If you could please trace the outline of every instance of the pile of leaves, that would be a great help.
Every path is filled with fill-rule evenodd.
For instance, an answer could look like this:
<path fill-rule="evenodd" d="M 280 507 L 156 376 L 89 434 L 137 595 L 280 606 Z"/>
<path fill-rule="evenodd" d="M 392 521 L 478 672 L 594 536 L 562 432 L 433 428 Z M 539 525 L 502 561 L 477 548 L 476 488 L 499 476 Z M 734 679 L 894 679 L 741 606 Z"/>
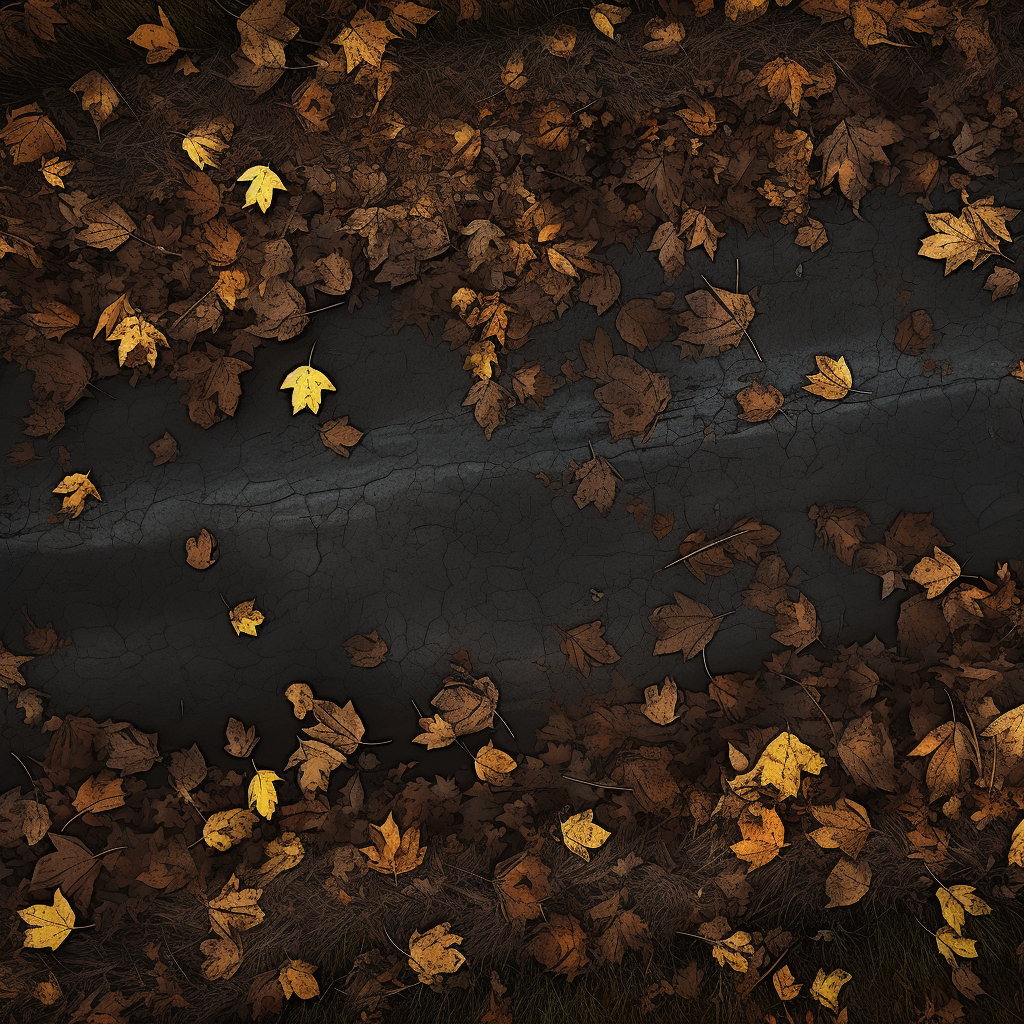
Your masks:
<path fill-rule="evenodd" d="M 1004 1006 L 990 991 L 976 921 L 995 913 L 1017 924 L 1014 905 L 1024 880 L 1024 676 L 1021 671 L 1024 563 L 999 563 L 993 578 L 964 577 L 930 514 L 901 513 L 876 542 L 863 510 L 826 504 L 809 510 L 819 535 L 845 565 L 880 576 L 882 588 L 914 590 L 900 607 L 897 644 L 854 643 L 825 661 L 809 653 L 819 634 L 813 604 L 796 590 L 773 542 L 779 533 L 749 516 L 710 545 L 691 535 L 679 548 L 696 578 L 728 572 L 735 559 L 757 564 L 743 603 L 775 614 L 781 651 L 754 673 L 709 674 L 708 692 L 680 691 L 671 677 L 645 687 L 612 671 L 613 689 L 570 708 L 553 704 L 532 752 L 524 750 L 500 715 L 500 686 L 459 651 L 412 740 L 426 748 L 424 761 L 385 766 L 374 751 L 384 723 L 365 723 L 351 700 L 342 706 L 295 682 L 280 697 L 299 722 L 295 751 L 280 771 L 257 766 L 255 729 L 231 718 L 225 750 L 239 762 L 235 771 L 210 766 L 197 746 L 172 751 L 127 722 L 58 714 L 38 723 L 50 740 L 42 760 L 21 760 L 29 780 L 0 796 L 4 904 L 26 924 L 7 934 L 0 995 L 17 1001 L 24 1022 L 255 1019 L 280 1012 L 288 1000 L 330 999 L 347 1020 L 408 1019 L 410 989 L 456 990 L 490 982 L 488 1024 L 512 1021 L 509 988 L 529 962 L 572 981 L 614 967 L 645 977 L 640 1017 L 674 1001 L 728 997 L 749 1020 L 845 1022 L 879 1010 L 870 992 L 827 951 L 829 910 L 857 905 L 869 917 L 908 912 L 930 936 L 935 963 L 949 965 L 948 991 L 932 993 L 950 1022 L 962 1019 L 964 1001 Z M 678 592 L 674 602 L 651 613 L 656 654 L 702 655 L 723 616 Z M 559 631 L 568 666 L 583 674 L 619 659 L 598 621 Z M 2 651 L 0 673 L 12 700 L 33 700 L 21 671 L 34 658 Z M 380 664 L 388 647 L 376 631 L 345 642 L 354 667 Z M 465 754 L 465 772 L 427 777 L 432 751 L 457 745 Z M 43 654 L 62 642 L 53 627 L 30 624 L 25 646 Z M 208 561 L 211 537 L 191 540 L 190 555 Z"/>
<path fill-rule="evenodd" d="M 687 251 L 700 246 L 710 258 L 730 221 L 752 231 L 780 221 L 811 252 L 827 245 L 827 231 L 811 213 L 811 200 L 838 191 L 856 210 L 869 189 L 895 184 L 930 211 L 935 188 L 962 194 L 962 211 L 929 214 L 937 235 L 924 254 L 946 260 L 946 271 L 1003 255 L 1008 211 L 966 193 L 1024 154 L 1019 24 L 1013 2 L 805 0 L 798 4 L 665 0 L 651 11 L 604 3 L 555 15 L 525 4 L 520 31 L 485 32 L 496 16 L 515 20 L 517 4 L 445 0 L 435 7 L 402 0 L 367 6 L 256 0 L 221 27 L 239 43 L 230 55 L 208 48 L 189 6 L 160 8 L 118 43 L 137 54 L 133 65 L 93 69 L 8 110 L 0 134 L 6 167 L 0 199 L 0 307 L 3 356 L 34 376 L 25 434 L 54 439 L 70 410 L 111 376 L 176 379 L 190 419 L 206 428 L 235 414 L 258 346 L 298 337 L 316 310 L 342 305 L 354 310 L 386 283 L 394 293 L 394 328 L 416 323 L 433 343 L 447 342 L 467 371 L 466 405 L 487 434 L 575 378 L 571 368 L 545 367 L 529 356 L 530 333 L 581 300 L 603 313 L 619 301 L 619 276 L 600 254 L 609 245 L 650 237 L 669 285 L 685 270 Z M 616 322 L 625 344 L 642 352 L 681 323 L 681 354 L 712 355 L 737 343 L 754 311 L 749 297 L 722 289 L 688 295 L 689 311 L 626 303 Z M 0 47 L 21 59 L 69 49 L 89 18 L 75 0 L 32 0 L 0 10 Z M 589 371 L 611 403 L 625 408 L 624 396 L 642 390 L 651 415 L 617 415 L 611 438 L 647 437 L 669 385 L 621 356 Z M 991 270 L 984 285 L 996 299 L 1014 293 L 1019 274 L 1006 262 Z M 10 454 L 17 465 L 37 456 L 31 439 Z"/>

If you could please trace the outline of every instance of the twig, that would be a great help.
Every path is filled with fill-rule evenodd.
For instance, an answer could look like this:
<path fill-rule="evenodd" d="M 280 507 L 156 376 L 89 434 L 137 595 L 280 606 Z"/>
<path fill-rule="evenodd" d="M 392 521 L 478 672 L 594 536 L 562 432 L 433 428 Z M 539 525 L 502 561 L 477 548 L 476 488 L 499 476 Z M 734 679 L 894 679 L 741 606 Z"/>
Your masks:
<path fill-rule="evenodd" d="M 634 792 L 633 787 L 624 787 L 598 784 L 575 778 L 564 775 L 560 776 L 568 781 L 602 789 Z"/>
<path fill-rule="evenodd" d="M 720 537 L 689 553 L 655 571 L 655 573 L 662 571 L 699 554 L 711 548 L 748 532 L 753 532 L 753 529 L 744 529 L 731 534 Z"/>

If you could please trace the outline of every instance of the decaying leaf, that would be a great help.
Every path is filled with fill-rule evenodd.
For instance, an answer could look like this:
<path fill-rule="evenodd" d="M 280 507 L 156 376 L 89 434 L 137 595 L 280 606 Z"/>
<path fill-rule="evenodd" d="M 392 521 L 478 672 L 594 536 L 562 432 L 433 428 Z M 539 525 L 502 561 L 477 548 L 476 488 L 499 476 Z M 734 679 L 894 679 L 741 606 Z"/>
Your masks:
<path fill-rule="evenodd" d="M 780 798 L 796 796 L 799 791 L 801 771 L 817 774 L 828 765 L 825 759 L 791 732 L 781 732 L 767 745 L 752 769 L 729 780 L 730 789 L 742 796 L 754 792 L 753 786 L 770 786 L 777 790 Z"/>
<path fill-rule="evenodd" d="M 201 570 L 206 569 L 213 565 L 217 559 L 216 549 L 217 545 L 216 539 L 207 529 L 203 528 L 197 537 L 188 537 L 185 543 L 186 561 L 191 567 Z"/>
<path fill-rule="evenodd" d="M 811 996 L 825 1007 L 837 1013 L 839 1012 L 838 1001 L 840 988 L 852 979 L 852 975 L 841 968 L 837 968 L 826 975 L 823 969 L 819 969 L 810 989 Z"/>
<path fill-rule="evenodd" d="M 99 493 L 94 485 L 89 479 L 90 471 L 84 474 L 80 473 L 70 474 L 64 477 L 52 493 L 63 495 L 61 511 L 50 517 L 50 521 L 56 521 L 62 518 L 76 518 L 84 512 L 86 498 L 91 497 L 101 501 Z"/>
<path fill-rule="evenodd" d="M 852 387 L 853 379 L 844 357 L 835 360 L 827 356 L 819 355 L 815 357 L 820 372 L 812 375 L 807 375 L 812 384 L 804 385 L 804 389 L 814 394 L 827 399 L 836 400 L 846 397 Z"/>
<path fill-rule="evenodd" d="M 772 385 L 767 385 L 756 381 L 740 391 L 736 396 L 736 400 L 743 410 L 739 415 L 740 419 L 755 423 L 768 421 L 777 413 L 783 404 L 784 399 L 782 393 Z"/>
<path fill-rule="evenodd" d="M 409 965 L 416 973 L 421 982 L 428 985 L 432 984 L 438 975 L 452 973 L 458 970 L 467 960 L 459 950 L 451 948 L 463 941 L 463 937 L 450 932 L 450 922 L 444 922 L 423 933 L 414 930 L 409 943 Z"/>
<path fill-rule="evenodd" d="M 389 813 L 387 818 L 381 826 L 370 824 L 370 837 L 373 845 L 361 848 L 360 852 L 367 856 L 371 869 L 386 874 L 391 874 L 397 878 L 397 874 L 412 871 L 421 865 L 426 852 L 426 847 L 419 847 L 419 826 L 412 826 L 402 834 L 393 819 L 393 815 Z"/>
<path fill-rule="evenodd" d="M 255 599 L 251 599 L 240 603 L 230 610 L 229 615 L 230 622 L 238 635 L 245 633 L 253 636 L 257 636 L 257 628 L 264 620 L 263 613 L 254 609 Z"/>
<path fill-rule="evenodd" d="M 674 592 L 674 604 L 659 606 L 648 618 L 659 637 L 653 650 L 656 655 L 682 652 L 685 661 L 700 653 L 717 631 L 723 616 L 713 614 L 710 608 L 678 592 Z"/>
<path fill-rule="evenodd" d="M 931 599 L 937 596 L 960 577 L 961 567 L 954 559 L 936 546 L 933 551 L 934 557 L 926 556 L 917 563 L 909 575 L 912 580 L 926 587 L 926 598 Z"/>
<path fill-rule="evenodd" d="M 603 639 L 604 627 L 599 619 L 589 623 L 566 630 L 555 624 L 551 624 L 561 637 L 560 649 L 569 659 L 570 664 L 586 677 L 590 675 L 591 666 L 612 664 L 619 660 L 619 656 L 610 643 Z"/>
<path fill-rule="evenodd" d="M 646 687 L 644 692 L 645 702 L 641 709 L 642 713 L 651 721 L 661 725 L 667 725 L 676 720 L 679 716 L 676 711 L 677 695 L 677 685 L 673 679 L 666 676 L 661 689 L 656 685 Z"/>

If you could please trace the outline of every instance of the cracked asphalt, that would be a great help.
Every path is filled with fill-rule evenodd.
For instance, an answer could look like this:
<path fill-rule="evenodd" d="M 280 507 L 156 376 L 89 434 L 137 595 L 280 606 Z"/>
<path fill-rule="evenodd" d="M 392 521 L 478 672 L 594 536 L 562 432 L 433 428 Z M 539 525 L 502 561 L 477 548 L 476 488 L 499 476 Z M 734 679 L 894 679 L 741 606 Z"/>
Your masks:
<path fill-rule="evenodd" d="M 931 511 L 965 573 L 993 576 L 997 560 L 1022 556 L 1024 385 L 1007 372 L 1024 354 L 1024 292 L 994 302 L 982 286 L 993 261 L 943 277 L 943 264 L 915 255 L 928 227 L 920 205 L 892 193 L 865 197 L 860 222 L 834 198 L 815 204 L 831 241 L 816 253 L 795 246 L 786 227 L 764 237 L 730 230 L 713 263 L 695 249 L 682 276 L 667 287 L 653 253 L 616 247 L 609 254 L 622 279 L 621 301 L 674 290 L 677 309 L 702 280 L 732 289 L 739 258 L 742 290 L 761 289 L 751 332 L 765 363 L 746 342 L 716 359 L 684 360 L 668 341 L 635 359 L 670 376 L 672 399 L 646 444 L 635 440 L 613 443 L 587 377 L 560 388 L 541 411 L 518 406 L 488 442 L 462 402 L 470 382 L 459 357 L 410 327 L 393 334 L 388 292 L 351 316 L 342 308 L 315 317 L 301 338 L 259 349 L 236 416 L 205 432 L 189 421 L 176 383 L 114 380 L 70 411 L 65 431 L 36 447 L 48 457 L 19 470 L 3 464 L 0 621 L 6 646 L 24 653 L 22 611 L 71 635 L 72 645 L 24 667 L 29 682 L 51 695 L 47 715 L 83 709 L 158 732 L 164 751 L 196 741 L 210 761 L 239 766 L 221 750 L 230 714 L 258 728 L 262 763 L 284 763 L 298 729 L 283 689 L 298 679 L 339 704 L 353 698 L 371 739 L 395 737 L 383 758 L 424 758 L 407 740 L 417 731 L 413 700 L 424 710 L 460 647 L 500 686 L 500 709 L 526 751 L 553 695 L 572 701 L 608 687 L 612 668 L 596 668 L 588 680 L 567 666 L 552 622 L 569 628 L 599 617 L 636 692 L 670 674 L 689 688 L 707 685 L 704 662 L 654 654 L 649 614 L 679 590 L 729 615 L 705 652 L 712 673 L 754 669 L 776 645 L 772 617 L 741 606 L 750 566 L 701 584 L 681 566 L 658 574 L 691 529 L 717 535 L 742 515 L 755 514 L 781 531 L 777 549 L 818 611 L 826 645 L 894 639 L 901 590 L 882 603 L 878 577 L 848 569 L 816 541 L 807 507 L 829 501 L 865 508 L 879 536 L 900 511 Z M 637 524 L 620 496 L 607 519 L 534 479 L 589 459 L 589 442 L 623 475 L 620 490 L 677 519 L 664 541 Z M 550 373 L 602 324 L 620 353 L 628 351 L 613 327 L 617 306 L 602 317 L 580 302 L 557 321 L 534 330 L 521 355 L 542 360 Z M 70 449 L 73 472 L 90 470 L 103 498 L 76 520 L 54 525 L 45 518 L 59 506 L 57 445 Z M 318 414 L 292 414 L 281 378 L 305 359 L 316 340 L 314 363 L 335 381 Z M 860 393 L 832 403 L 801 390 L 818 354 L 846 357 Z M 766 424 L 741 422 L 733 395 L 753 379 L 772 383 L 786 395 L 782 411 Z M 3 451 L 20 439 L 31 379 L 1 366 Z M 938 337 L 922 356 L 904 356 L 893 345 L 896 323 L 917 308 L 929 311 Z M 388 660 L 375 669 L 352 668 L 341 644 L 352 634 L 377 629 L 389 644 Z M 347 460 L 321 445 L 316 424 L 342 414 L 367 434 Z M 8 750 L 37 751 L 41 740 L 11 707 L 0 740 L 0 771 L 16 775 Z M 202 573 L 185 564 L 184 541 L 205 526 L 219 539 L 218 563 Z M 252 598 L 267 617 L 256 638 L 234 635 L 224 605 Z M 993 189 L 998 203 L 1024 208 L 1024 172 L 1014 167 Z M 154 468 L 149 445 L 167 430 L 179 441 L 179 460 Z M 959 196 L 935 193 L 937 209 L 959 209 Z"/>

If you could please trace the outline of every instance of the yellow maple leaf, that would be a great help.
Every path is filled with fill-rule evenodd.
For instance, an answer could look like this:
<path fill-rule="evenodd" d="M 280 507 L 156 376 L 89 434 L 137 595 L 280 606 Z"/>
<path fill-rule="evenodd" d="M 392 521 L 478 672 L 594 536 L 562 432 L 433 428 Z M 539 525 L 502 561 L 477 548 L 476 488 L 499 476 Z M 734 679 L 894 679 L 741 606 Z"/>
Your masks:
<path fill-rule="evenodd" d="M 730 847 L 736 854 L 738 858 L 749 863 L 748 873 L 774 859 L 788 843 L 784 842 L 784 825 L 777 812 L 770 808 L 759 808 L 760 814 L 744 813 L 738 822 L 743 839 Z"/>
<path fill-rule="evenodd" d="M 132 42 L 147 50 L 147 63 L 151 64 L 165 61 L 180 49 L 178 37 L 162 9 L 158 6 L 159 25 L 150 23 L 141 25 L 128 37 L 128 41 Z"/>
<path fill-rule="evenodd" d="M 729 966 L 738 973 L 746 973 L 749 967 L 748 957 L 752 956 L 754 952 L 750 934 L 743 931 L 738 931 L 727 938 L 713 941 L 712 955 L 721 966 Z"/>
<path fill-rule="evenodd" d="M 746 773 L 730 780 L 730 787 L 740 795 L 744 795 L 742 791 L 754 785 L 771 786 L 777 789 L 781 798 L 796 796 L 799 791 L 801 771 L 817 774 L 828 765 L 825 759 L 791 732 L 782 732 L 767 745 L 754 767 Z"/>
<path fill-rule="evenodd" d="M 84 510 L 86 498 L 91 496 L 98 500 L 102 500 L 97 490 L 89 478 L 90 471 L 84 474 L 80 473 L 66 475 L 51 493 L 64 495 L 60 517 L 65 518 L 77 518 Z"/>
<path fill-rule="evenodd" d="M 803 387 L 814 394 L 827 399 L 836 400 L 846 397 L 852 387 L 852 374 L 845 361 L 845 356 L 836 360 L 822 354 L 815 357 L 820 372 L 816 374 L 807 376 L 812 383 Z"/>
<path fill-rule="evenodd" d="M 326 375 L 309 365 L 302 365 L 288 373 L 281 385 L 281 389 L 292 388 L 292 403 L 293 415 L 308 407 L 312 412 L 317 413 L 320 407 L 323 390 L 336 391 L 335 387 Z"/>
<path fill-rule="evenodd" d="M 201 169 L 207 166 L 218 166 L 214 155 L 228 148 L 228 142 L 222 136 L 227 135 L 229 140 L 233 127 L 224 119 L 216 119 L 193 129 L 186 134 L 182 142 L 182 148 L 193 162 Z"/>
<path fill-rule="evenodd" d="M 769 112 L 784 102 L 794 116 L 798 116 L 804 88 L 812 83 L 812 78 L 804 67 L 797 62 L 779 56 L 764 66 L 758 76 L 756 84 L 765 88 L 772 100 Z"/>
<path fill-rule="evenodd" d="M 70 905 L 58 887 L 54 894 L 52 905 L 37 904 L 18 911 L 19 916 L 29 927 L 24 937 L 23 946 L 29 948 L 45 948 L 56 949 L 68 936 L 74 927 L 75 915 Z"/>
<path fill-rule="evenodd" d="M 840 988 L 852 979 L 851 975 L 843 969 L 837 968 L 826 976 L 824 970 L 819 969 L 810 989 L 811 996 L 824 1006 L 834 1012 L 838 1012 L 838 997 Z"/>
<path fill-rule="evenodd" d="M 935 934 L 938 949 L 949 965 L 954 969 L 958 967 L 957 957 L 974 958 L 978 956 L 976 949 L 976 940 L 963 937 L 947 925 L 943 925 Z"/>
<path fill-rule="evenodd" d="M 250 809 L 255 809 L 260 815 L 269 820 L 273 814 L 278 802 L 278 796 L 274 787 L 275 783 L 285 781 L 272 770 L 259 769 L 251 781 L 248 788 L 248 800 Z"/>
<path fill-rule="evenodd" d="M 229 617 L 232 625 L 238 635 L 244 633 L 257 637 L 256 627 L 264 621 L 263 613 L 254 609 L 254 599 L 240 603 L 230 610 Z"/>
<path fill-rule="evenodd" d="M 123 366 L 128 355 L 137 347 L 141 347 L 150 366 L 155 366 L 158 346 L 169 347 L 166 337 L 157 327 L 138 314 L 131 314 L 121 319 L 113 330 L 108 333 L 108 340 L 119 342 L 118 355 L 118 364 Z"/>
<path fill-rule="evenodd" d="M 267 165 L 254 165 L 244 171 L 236 180 L 240 182 L 250 182 L 246 192 L 243 208 L 254 204 L 258 205 L 263 213 L 267 212 L 271 204 L 274 189 L 287 191 L 287 187 L 276 173 Z"/>
<path fill-rule="evenodd" d="M 370 824 L 370 838 L 373 845 L 359 849 L 366 856 L 372 869 L 381 873 L 391 873 L 397 880 L 397 874 L 415 870 L 422 863 L 427 848 L 419 846 L 419 826 L 412 826 L 402 835 L 393 818 L 393 814 L 389 812 L 388 819 L 380 826 Z"/>
<path fill-rule="evenodd" d="M 418 974 L 419 981 L 430 986 L 439 974 L 454 973 L 466 962 L 465 956 L 458 950 L 450 947 L 462 943 L 463 937 L 450 932 L 450 922 L 444 922 L 423 933 L 414 931 L 409 944 L 409 966 Z"/>
<path fill-rule="evenodd" d="M 910 574 L 911 579 L 927 588 L 926 595 L 928 599 L 934 598 L 940 594 L 961 575 L 961 567 L 954 559 L 939 548 L 935 546 L 933 550 L 934 557 L 928 556 L 923 557 L 914 567 Z"/>
<path fill-rule="evenodd" d="M 955 885 L 947 887 L 941 887 L 936 893 L 944 918 L 957 934 L 961 935 L 966 913 L 975 916 L 984 916 L 991 913 L 991 907 L 975 894 L 975 887 L 964 885 Z"/>
<path fill-rule="evenodd" d="M 378 21 L 366 9 L 360 9 L 353 17 L 350 23 L 331 43 L 342 47 L 346 60 L 348 74 L 361 63 L 365 62 L 375 68 L 379 68 L 387 42 L 400 37 L 389 29 L 385 21 Z"/>
<path fill-rule="evenodd" d="M 597 849 L 605 843 L 612 833 L 593 822 L 593 809 L 588 809 L 570 816 L 566 821 L 560 823 L 563 842 L 568 849 L 585 860 L 590 861 L 589 849 Z"/>

